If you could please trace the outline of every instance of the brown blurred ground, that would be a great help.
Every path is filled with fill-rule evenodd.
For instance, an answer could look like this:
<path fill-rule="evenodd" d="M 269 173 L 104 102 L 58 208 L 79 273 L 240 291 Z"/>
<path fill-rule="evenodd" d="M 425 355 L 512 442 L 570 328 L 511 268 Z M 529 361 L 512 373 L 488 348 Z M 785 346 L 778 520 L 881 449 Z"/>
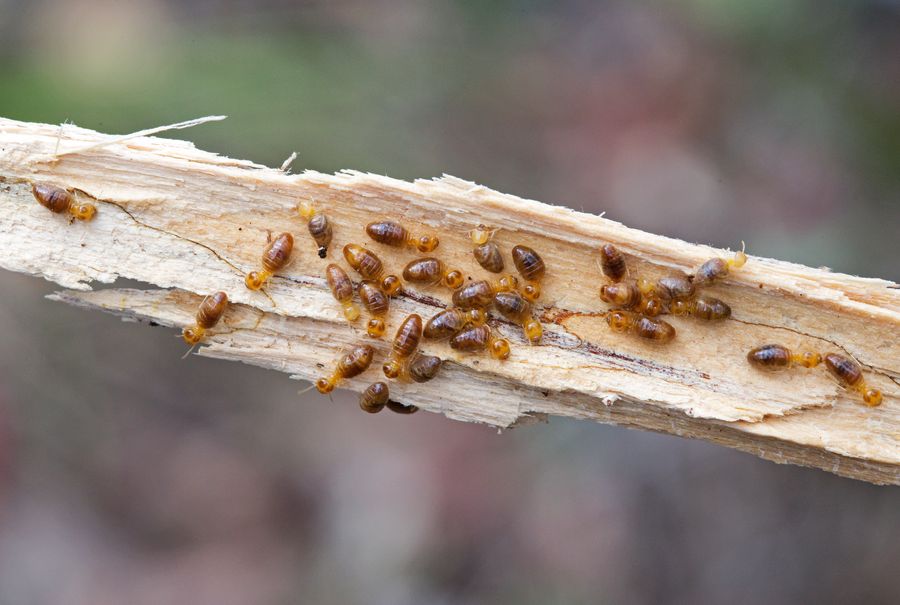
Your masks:
<path fill-rule="evenodd" d="M 43 301 L 53 284 L 2 272 L 0 293 L 0 604 L 208 603 L 439 604 L 462 603 L 895 603 L 900 601 L 900 501 L 897 488 L 875 488 L 815 471 L 779 466 L 705 444 L 603 426 L 564 421 L 503 433 L 423 414 L 410 417 L 362 415 L 348 396 L 297 398 L 299 385 L 278 374 L 195 357 L 180 361 L 184 347 L 171 330 L 131 324 Z M 390 1 L 0 1 L 0 116 L 123 132 L 218 112 L 231 119 L 186 133 L 200 147 L 277 166 L 294 149 L 301 154 L 295 168 L 354 168 L 409 178 L 450 173 L 512 193 L 600 213 L 636 227 L 695 241 L 734 246 L 743 238 L 754 253 L 900 281 L 900 7 L 896 2 L 781 1 L 561 2 Z"/>

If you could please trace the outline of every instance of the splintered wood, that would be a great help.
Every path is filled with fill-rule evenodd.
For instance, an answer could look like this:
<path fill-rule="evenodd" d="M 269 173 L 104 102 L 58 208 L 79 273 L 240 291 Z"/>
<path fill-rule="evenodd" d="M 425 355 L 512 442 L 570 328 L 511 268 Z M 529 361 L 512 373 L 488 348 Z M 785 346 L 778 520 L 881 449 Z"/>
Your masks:
<path fill-rule="evenodd" d="M 440 376 L 426 384 L 391 382 L 392 398 L 451 418 L 508 427 L 554 415 L 595 420 L 712 441 L 782 463 L 801 464 L 876 483 L 900 484 L 900 292 L 895 284 L 757 257 L 706 292 L 731 304 L 733 317 L 718 323 L 666 316 L 679 332 L 672 344 L 659 345 L 608 330 L 597 291 L 604 279 L 596 265 L 600 243 L 612 243 L 625 253 L 630 272 L 650 278 L 692 270 L 713 256 L 731 256 L 725 251 L 642 232 L 603 218 L 508 195 L 452 177 L 408 182 L 350 171 L 332 175 L 310 172 L 295 175 L 197 150 L 190 143 L 146 137 L 118 140 L 84 129 L 0 120 L 0 267 L 38 275 L 70 289 L 53 296 L 57 300 L 178 327 L 190 324 L 203 295 L 223 289 L 234 304 L 198 351 L 202 355 L 254 364 L 313 381 L 350 345 L 367 340 L 381 352 L 372 369 L 342 385 L 358 392 L 380 377 L 380 364 L 391 343 L 366 338 L 364 319 L 349 325 L 327 287 L 323 272 L 328 262 L 344 263 L 340 248 L 354 241 L 375 250 L 394 274 L 420 253 L 370 242 L 363 229 L 370 220 L 399 220 L 417 233 L 436 233 L 442 241 L 433 255 L 476 279 L 491 277 L 475 263 L 468 232 L 482 223 L 498 230 L 494 237 L 508 260 L 511 247 L 522 243 L 540 252 L 548 268 L 538 306 L 545 333 L 540 345 L 530 346 L 517 325 L 492 319 L 492 325 L 513 344 L 507 362 L 455 352 L 444 342 L 423 341 L 422 350 L 446 360 Z M 744 356 L 751 348 L 771 341 L 798 350 L 846 353 L 862 363 L 868 382 L 885 393 L 883 405 L 872 409 L 831 380 L 823 369 L 765 373 L 750 367 Z M 30 191 L 34 181 L 74 188 L 78 196 L 97 205 L 96 219 L 76 224 L 37 205 Z M 270 280 L 265 292 L 249 291 L 243 276 L 257 267 L 268 237 L 285 230 L 295 235 L 293 264 Z M 388 335 L 412 311 L 427 319 L 450 304 L 448 289 L 408 287 L 391 303 Z M 334 241 L 323 261 L 296 210 L 300 201 L 314 201 L 334 224 Z M 148 283 L 149 290 L 89 289 L 92 282 L 112 283 L 118 276 Z"/>

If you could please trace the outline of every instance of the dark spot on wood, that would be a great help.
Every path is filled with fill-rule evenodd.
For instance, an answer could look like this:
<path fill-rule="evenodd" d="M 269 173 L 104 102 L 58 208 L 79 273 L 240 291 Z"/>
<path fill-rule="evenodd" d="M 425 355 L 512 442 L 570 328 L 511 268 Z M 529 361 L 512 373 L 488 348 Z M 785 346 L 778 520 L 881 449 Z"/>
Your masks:
<path fill-rule="evenodd" d="M 323 369 L 325 367 L 324 364 L 320 363 L 316 363 L 316 367 L 320 369 Z"/>
<path fill-rule="evenodd" d="M 151 327 L 157 327 L 161 325 L 158 322 L 151 320 L 148 325 Z"/>
<path fill-rule="evenodd" d="M 544 390 L 543 392 L 542 390 L 542 395 L 545 397 L 549 397 L 550 392 L 548 390 Z"/>

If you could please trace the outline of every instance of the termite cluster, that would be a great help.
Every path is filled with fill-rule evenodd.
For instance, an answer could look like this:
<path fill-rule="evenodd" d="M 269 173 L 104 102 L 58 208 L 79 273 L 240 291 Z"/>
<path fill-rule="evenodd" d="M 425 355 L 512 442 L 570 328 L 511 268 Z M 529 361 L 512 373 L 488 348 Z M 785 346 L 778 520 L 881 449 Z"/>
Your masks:
<path fill-rule="evenodd" d="M 509 252 L 518 277 L 507 271 L 502 249 L 492 238 L 497 230 L 480 225 L 469 232 L 475 262 L 497 278 L 473 280 L 435 256 L 423 256 L 408 262 L 400 274 L 390 272 L 376 253 L 357 243 L 347 243 L 342 250 L 344 261 L 362 279 L 356 284 L 340 265 L 332 261 L 324 267 L 324 279 L 347 321 L 354 324 L 362 316 L 353 294 L 357 295 L 368 316 L 365 333 L 374 340 L 387 334 L 390 300 L 406 285 L 444 288 L 451 293 L 452 305 L 426 320 L 414 313 L 401 321 L 381 369 L 387 380 L 424 383 L 436 377 L 442 365 L 442 358 L 419 351 L 422 340 L 448 341 L 453 350 L 470 353 L 485 352 L 497 360 L 506 360 L 511 354 L 511 344 L 489 323 L 490 311 L 521 328 L 530 345 L 540 344 L 544 331 L 534 307 L 541 296 L 541 283 L 548 269 L 539 253 L 526 245 L 516 245 Z M 599 246 L 599 264 L 606 281 L 599 288 L 599 299 L 611 306 L 603 314 L 609 329 L 661 345 L 675 340 L 676 328 L 660 317 L 669 314 L 713 322 L 730 318 L 732 311 L 728 303 L 703 293 L 703 289 L 717 282 L 748 262 L 743 248 L 730 258 L 714 257 L 701 264 L 692 274 L 671 274 L 653 280 L 631 274 L 623 253 L 610 243 Z M 794 366 L 814 368 L 822 364 L 843 387 L 859 392 L 867 406 L 880 406 L 882 393 L 866 384 L 860 363 L 840 353 L 793 352 L 781 344 L 767 344 L 748 351 L 747 361 L 760 370 L 784 370 Z M 294 252 L 294 236 L 288 231 L 269 238 L 256 268 L 244 276 L 247 289 L 263 290 L 271 278 L 288 267 Z M 366 224 L 365 234 L 376 243 L 433 255 L 440 241 L 434 233 L 414 233 L 396 221 L 382 220 Z M 36 200 L 53 213 L 70 215 L 70 220 L 92 221 L 97 209 L 75 190 L 38 182 L 31 187 Z M 357 344 L 340 357 L 332 371 L 313 384 L 321 394 L 331 393 L 341 381 L 366 373 L 379 352 L 372 344 Z M 228 304 L 228 295 L 221 290 L 202 299 L 193 324 L 182 329 L 182 338 L 192 347 L 200 343 L 225 314 Z M 305 222 L 320 259 L 327 259 L 335 231 L 327 215 L 309 200 L 297 205 L 298 217 Z M 391 401 L 388 383 L 376 380 L 363 391 L 359 401 L 361 409 L 374 414 L 386 407 L 396 412 L 410 414 L 419 408 Z"/>
<path fill-rule="evenodd" d="M 729 259 L 717 257 L 707 260 L 692 275 L 670 275 L 654 280 L 630 276 L 624 255 L 613 244 L 605 244 L 599 248 L 601 271 L 608 281 L 600 287 L 600 299 L 613 306 L 605 315 L 609 326 L 613 331 L 630 333 L 642 338 L 661 343 L 671 342 L 676 336 L 676 328 L 658 316 L 665 314 L 688 316 L 707 321 L 725 320 L 731 316 L 731 307 L 722 300 L 701 294 L 702 289 L 728 276 L 732 270 L 741 268 L 748 260 L 743 248 Z M 881 392 L 868 386 L 864 379 L 860 364 L 847 356 L 837 353 L 822 354 L 808 351 L 795 353 L 780 344 L 768 344 L 753 349 L 747 353 L 747 361 L 754 367 L 765 370 L 780 370 L 795 366 L 813 368 L 824 362 L 828 371 L 843 387 L 859 392 L 868 407 L 879 406 L 883 398 Z"/>
<path fill-rule="evenodd" d="M 489 323 L 491 309 L 507 321 L 520 325 L 529 344 L 539 344 L 544 330 L 534 314 L 533 304 L 540 296 L 540 282 L 546 270 L 543 260 L 537 252 L 524 245 L 515 246 L 510 253 L 520 277 L 507 273 L 495 279 L 472 280 L 434 254 L 440 239 L 432 233 L 414 233 L 398 222 L 382 220 L 369 223 L 363 230 L 370 240 L 386 246 L 409 249 L 428 255 L 412 259 L 398 274 L 388 270 L 376 252 L 359 243 L 347 243 L 342 250 L 346 265 L 361 278 L 355 288 L 349 274 L 334 261 L 325 267 L 326 281 L 346 320 L 352 324 L 362 316 L 354 300 L 355 292 L 367 314 L 366 335 L 378 340 L 386 334 L 391 298 L 409 287 L 442 288 L 451 293 L 452 305 L 426 320 L 416 314 L 407 315 L 399 325 L 382 366 L 384 377 L 390 381 L 424 383 L 436 377 L 443 363 L 440 357 L 419 351 L 422 340 L 448 340 L 451 348 L 462 353 L 485 352 L 497 360 L 505 360 L 511 355 L 511 345 Z M 358 376 L 369 368 L 377 351 L 373 345 L 362 343 L 340 358 L 333 372 L 315 383 L 320 392 L 328 394 L 341 379 Z M 492 273 L 502 273 L 504 266 L 502 250 L 491 240 L 494 232 L 480 225 L 468 235 L 475 245 L 473 255 L 480 265 Z M 369 385 L 360 398 L 360 407 L 367 412 L 377 412 L 386 407 L 396 412 L 411 413 L 417 408 L 391 403 L 388 383 L 380 381 Z M 316 232 L 324 232 L 327 218 L 307 203 L 300 205 L 300 215 L 309 221 L 311 235 L 325 259 L 330 242 L 313 232 L 313 219 L 320 217 Z"/>

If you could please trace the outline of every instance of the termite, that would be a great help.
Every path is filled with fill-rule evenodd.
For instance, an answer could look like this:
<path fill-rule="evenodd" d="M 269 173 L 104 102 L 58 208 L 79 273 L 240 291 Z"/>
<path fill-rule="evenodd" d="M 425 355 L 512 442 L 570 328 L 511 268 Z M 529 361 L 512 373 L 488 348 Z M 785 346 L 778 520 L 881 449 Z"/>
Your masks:
<path fill-rule="evenodd" d="M 246 286 L 252 290 L 259 290 L 278 271 L 286 267 L 290 260 L 294 243 L 293 236 L 289 233 L 285 232 L 280 234 L 272 241 L 268 243 L 261 258 L 262 270 L 249 272 L 245 279 Z"/>
<path fill-rule="evenodd" d="M 542 337 L 542 324 L 534 318 L 532 304 L 515 292 L 502 292 L 495 295 L 494 300 L 494 306 L 500 314 L 509 320 L 519 324 L 523 328 L 525 335 L 531 344 L 538 344 Z"/>
<path fill-rule="evenodd" d="M 866 405 L 870 407 L 879 406 L 882 402 L 882 394 L 880 390 L 869 387 L 863 377 L 861 366 L 852 359 L 836 353 L 825 354 L 824 362 L 827 369 L 844 387 L 855 390 L 861 394 Z"/>
<path fill-rule="evenodd" d="M 91 221 L 96 213 L 96 207 L 89 203 L 79 203 L 73 191 L 53 185 L 35 183 L 31 186 L 33 195 L 38 202 L 52 212 L 59 214 L 66 213 L 70 214 L 72 219 Z"/>
<path fill-rule="evenodd" d="M 377 413 L 381 411 L 389 401 L 390 394 L 388 385 L 384 382 L 376 382 L 371 384 L 360 394 L 359 401 L 359 405 L 362 410 L 369 413 Z"/>
<path fill-rule="evenodd" d="M 411 414 L 416 412 L 420 409 L 415 406 L 408 406 L 390 399 L 390 394 L 388 385 L 384 382 L 375 382 L 367 387 L 361 394 L 359 400 L 360 408 L 364 411 L 370 413 L 379 413 L 385 406 L 392 411 L 399 414 Z"/>
<path fill-rule="evenodd" d="M 637 311 L 649 317 L 654 317 L 666 311 L 666 306 L 660 298 L 654 294 L 652 285 L 642 288 L 640 283 L 651 284 L 645 280 L 639 280 L 639 282 L 629 281 L 602 285 L 600 289 L 600 296 L 601 300 L 617 307 Z"/>
<path fill-rule="evenodd" d="M 371 365 L 375 352 L 374 348 L 369 345 L 359 345 L 354 347 L 351 351 L 341 357 L 333 372 L 328 376 L 318 379 L 315 385 L 319 392 L 325 394 L 332 392 L 341 380 L 355 377 L 363 373 Z"/>
<path fill-rule="evenodd" d="M 358 292 L 360 299 L 367 311 L 371 316 L 367 324 L 367 334 L 373 338 L 381 338 L 384 334 L 386 330 L 385 318 L 388 313 L 390 299 L 374 281 L 364 280 L 358 285 Z"/>
<path fill-rule="evenodd" d="M 508 358 L 510 354 L 510 346 L 508 341 L 504 338 L 498 338 L 494 336 L 491 329 L 487 324 L 475 327 L 467 328 L 457 334 L 451 339 L 450 344 L 451 348 L 461 351 L 470 352 L 476 352 L 489 350 L 492 357 L 500 360 L 504 360 Z"/>
<path fill-rule="evenodd" d="M 468 284 L 454 291 L 452 299 L 454 305 L 465 309 L 474 308 L 484 308 L 489 306 L 497 293 L 515 290 L 518 284 L 517 278 L 512 275 L 504 275 L 498 281 L 479 280 Z"/>
<path fill-rule="evenodd" d="M 303 201 L 298 206 L 297 210 L 301 218 L 307 222 L 308 231 L 318 247 L 318 256 L 323 259 L 326 258 L 328 248 L 333 238 L 333 230 L 327 215 L 321 212 L 311 203 L 307 201 Z"/>
<path fill-rule="evenodd" d="M 326 279 L 333 296 L 341 305 L 345 318 L 350 322 L 356 321 L 360 315 L 359 309 L 352 299 L 353 295 L 353 284 L 344 270 L 339 266 L 335 264 L 329 264 L 326 268 Z"/>
<path fill-rule="evenodd" d="M 458 289 L 463 283 L 464 279 L 461 271 L 454 269 L 448 269 L 442 261 L 433 257 L 427 257 L 414 260 L 407 264 L 403 271 L 403 279 L 408 282 L 430 285 L 441 284 L 451 289 Z"/>
<path fill-rule="evenodd" d="M 620 282 L 625 277 L 627 270 L 625 258 L 617 248 L 611 244 L 604 244 L 600 249 L 600 264 L 602 273 L 613 282 Z"/>
<path fill-rule="evenodd" d="M 783 345 L 777 344 L 766 344 L 750 350 L 747 355 L 747 359 L 750 364 L 759 369 L 773 371 L 785 369 L 796 365 L 808 368 L 814 368 L 822 362 L 822 355 L 816 352 L 808 351 L 800 353 L 795 353 Z"/>
<path fill-rule="evenodd" d="M 483 325 L 486 321 L 485 312 L 479 308 L 474 308 L 465 310 L 456 308 L 448 308 L 431 317 L 425 325 L 423 333 L 426 339 L 441 340 L 455 335 L 468 325 L 475 326 Z"/>
<path fill-rule="evenodd" d="M 438 373 L 442 365 L 442 359 L 438 356 L 418 354 L 409 365 L 408 373 L 410 377 L 414 382 L 421 383 L 427 382 L 434 378 Z"/>
<path fill-rule="evenodd" d="M 392 221 L 370 222 L 365 229 L 370 238 L 377 242 L 390 246 L 399 247 L 404 246 L 416 248 L 419 252 L 426 253 L 433 251 L 439 244 L 438 238 L 433 235 L 424 235 L 416 237 L 400 224 Z"/>
<path fill-rule="evenodd" d="M 343 249 L 344 256 L 349 265 L 365 279 L 377 282 L 388 296 L 395 294 L 401 285 L 400 278 L 393 274 L 387 275 L 382 262 L 376 254 L 357 244 L 347 244 Z"/>
<path fill-rule="evenodd" d="M 546 268 L 544 262 L 538 253 L 530 247 L 522 245 L 513 246 L 512 253 L 512 258 L 517 270 L 527 283 L 524 287 L 522 293 L 525 299 L 533 302 L 537 300 L 541 294 L 540 280 L 543 278 Z"/>
<path fill-rule="evenodd" d="M 473 255 L 481 267 L 490 272 L 495 273 L 501 273 L 504 268 L 504 261 L 499 246 L 491 240 L 496 230 L 488 229 L 485 225 L 480 225 L 469 233 L 472 242 L 475 246 L 473 249 Z"/>
<path fill-rule="evenodd" d="M 193 346 L 199 343 L 205 336 L 207 331 L 212 328 L 219 322 L 227 307 L 228 303 L 228 298 L 225 292 L 219 291 L 205 297 L 200 304 L 195 317 L 195 323 L 191 326 L 185 327 L 182 332 L 182 337 L 187 344 Z"/>
<path fill-rule="evenodd" d="M 406 373 L 409 361 L 416 352 L 422 336 L 423 328 L 421 316 L 411 313 L 401 324 L 397 331 L 392 344 L 392 350 L 388 358 L 383 365 L 383 371 L 386 377 L 395 379 Z"/>
<path fill-rule="evenodd" d="M 665 321 L 644 316 L 634 312 L 625 310 L 612 310 L 606 316 L 606 320 L 610 328 L 616 332 L 633 334 L 642 338 L 662 343 L 667 343 L 674 339 L 676 333 L 674 327 Z"/>
<path fill-rule="evenodd" d="M 681 299 L 675 300 L 669 305 L 669 309 L 672 314 L 690 316 L 705 320 L 720 320 L 729 318 L 731 315 L 731 307 L 724 302 L 714 297 L 700 297 L 685 300 Z"/>
<path fill-rule="evenodd" d="M 736 269 L 742 267 L 747 262 L 748 258 L 745 252 L 745 247 L 742 242 L 742 249 L 734 253 L 733 258 L 729 259 L 718 257 L 713 258 L 702 264 L 693 277 L 693 283 L 698 286 L 707 286 L 714 282 L 727 276 L 732 269 Z"/>

